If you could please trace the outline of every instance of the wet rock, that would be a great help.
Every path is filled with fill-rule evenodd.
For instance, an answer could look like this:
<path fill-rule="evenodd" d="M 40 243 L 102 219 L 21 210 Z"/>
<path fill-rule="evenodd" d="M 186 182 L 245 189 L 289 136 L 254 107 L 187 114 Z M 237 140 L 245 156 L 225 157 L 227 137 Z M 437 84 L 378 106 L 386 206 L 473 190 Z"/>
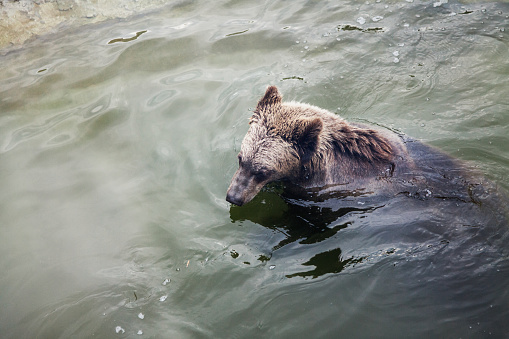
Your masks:
<path fill-rule="evenodd" d="M 58 10 L 63 11 L 67 11 L 73 8 L 74 4 L 74 1 L 72 0 L 57 0 L 57 2 Z"/>
<path fill-rule="evenodd" d="M 24 42 L 48 33 L 55 32 L 61 23 L 67 23 L 66 27 L 73 27 L 102 21 L 114 18 L 124 18 L 147 11 L 166 6 L 168 2 L 161 0 L 110 0 L 106 1 L 86 0 L 32 0 L 5 1 L 0 0 L 0 50 L 8 46 L 15 48 L 20 48 Z M 0 51 L 1 55 L 6 51 Z"/>

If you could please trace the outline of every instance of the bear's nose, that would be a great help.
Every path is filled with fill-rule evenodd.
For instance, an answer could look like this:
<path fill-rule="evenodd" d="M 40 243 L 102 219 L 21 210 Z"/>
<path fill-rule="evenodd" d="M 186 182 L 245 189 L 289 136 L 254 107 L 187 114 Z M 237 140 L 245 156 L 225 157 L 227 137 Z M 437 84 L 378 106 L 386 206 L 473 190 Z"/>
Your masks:
<path fill-rule="evenodd" d="M 227 192 L 226 201 L 227 201 L 238 206 L 242 206 L 244 202 L 243 202 L 242 198 L 237 195 L 231 193 L 233 192 L 229 191 Z"/>

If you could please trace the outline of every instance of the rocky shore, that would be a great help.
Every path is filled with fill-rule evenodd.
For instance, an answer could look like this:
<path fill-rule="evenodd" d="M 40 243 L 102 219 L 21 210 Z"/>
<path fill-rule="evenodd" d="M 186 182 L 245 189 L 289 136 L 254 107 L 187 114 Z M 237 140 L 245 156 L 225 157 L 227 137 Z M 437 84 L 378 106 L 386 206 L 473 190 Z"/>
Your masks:
<path fill-rule="evenodd" d="M 61 30 L 70 27 L 93 23 L 115 18 L 125 18 L 131 15 L 155 9 L 166 5 L 170 1 L 160 0 L 16 0 L 0 0 L 0 49 L 15 46 L 20 46 L 26 41 L 45 34 Z"/>

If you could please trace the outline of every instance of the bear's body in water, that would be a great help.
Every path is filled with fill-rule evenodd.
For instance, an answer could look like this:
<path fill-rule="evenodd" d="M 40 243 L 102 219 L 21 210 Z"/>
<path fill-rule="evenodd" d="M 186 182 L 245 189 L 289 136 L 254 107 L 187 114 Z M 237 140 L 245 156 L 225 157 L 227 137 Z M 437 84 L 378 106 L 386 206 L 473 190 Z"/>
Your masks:
<path fill-rule="evenodd" d="M 465 172 L 455 160 L 433 148 L 411 139 L 388 130 L 376 129 L 364 125 L 348 123 L 340 117 L 330 112 L 312 105 L 294 102 L 284 103 L 281 95 L 275 86 L 270 86 L 258 103 L 249 124 L 249 129 L 242 143 L 239 155 L 239 168 L 233 178 L 227 193 L 227 201 L 240 206 L 252 200 L 264 185 L 276 181 L 286 182 L 288 194 L 308 193 L 316 189 L 327 192 L 369 192 L 416 195 L 426 198 L 433 194 L 444 197 L 452 195 L 457 199 L 474 199 L 471 193 L 479 183 L 473 183 L 464 179 Z"/>

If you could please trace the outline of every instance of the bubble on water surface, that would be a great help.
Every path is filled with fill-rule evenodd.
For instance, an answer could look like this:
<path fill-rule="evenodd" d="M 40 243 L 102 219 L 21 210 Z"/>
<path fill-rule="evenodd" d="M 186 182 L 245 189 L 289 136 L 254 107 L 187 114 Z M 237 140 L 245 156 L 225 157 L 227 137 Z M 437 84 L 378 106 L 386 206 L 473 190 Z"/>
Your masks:
<path fill-rule="evenodd" d="M 140 335 L 144 334 L 143 333 L 143 331 L 142 330 L 138 330 L 137 334 Z"/>
<path fill-rule="evenodd" d="M 140 319 L 144 319 L 145 315 L 144 317 L 144 314 L 140 312 L 138 315 L 139 320 Z"/>
<path fill-rule="evenodd" d="M 269 268 L 271 270 L 275 269 L 276 266 L 274 265 L 270 265 Z"/>
<path fill-rule="evenodd" d="M 377 22 L 383 20 L 383 16 L 376 16 L 372 18 L 372 20 L 373 22 Z"/>
<path fill-rule="evenodd" d="M 366 20 L 366 19 L 362 17 L 358 17 L 360 18 L 357 18 L 356 22 L 357 20 L 357 24 L 358 23 L 361 25 L 365 24 Z"/>
<path fill-rule="evenodd" d="M 116 326 L 115 330 L 117 334 L 120 333 L 122 334 L 125 333 L 125 329 L 120 326 Z"/>
<path fill-rule="evenodd" d="M 169 284 L 170 283 L 170 279 L 168 278 L 166 278 L 162 283 L 163 286 L 165 286 Z"/>
<path fill-rule="evenodd" d="M 160 297 L 159 300 L 159 301 L 164 302 L 167 298 L 169 296 L 166 295 L 164 295 Z"/>

